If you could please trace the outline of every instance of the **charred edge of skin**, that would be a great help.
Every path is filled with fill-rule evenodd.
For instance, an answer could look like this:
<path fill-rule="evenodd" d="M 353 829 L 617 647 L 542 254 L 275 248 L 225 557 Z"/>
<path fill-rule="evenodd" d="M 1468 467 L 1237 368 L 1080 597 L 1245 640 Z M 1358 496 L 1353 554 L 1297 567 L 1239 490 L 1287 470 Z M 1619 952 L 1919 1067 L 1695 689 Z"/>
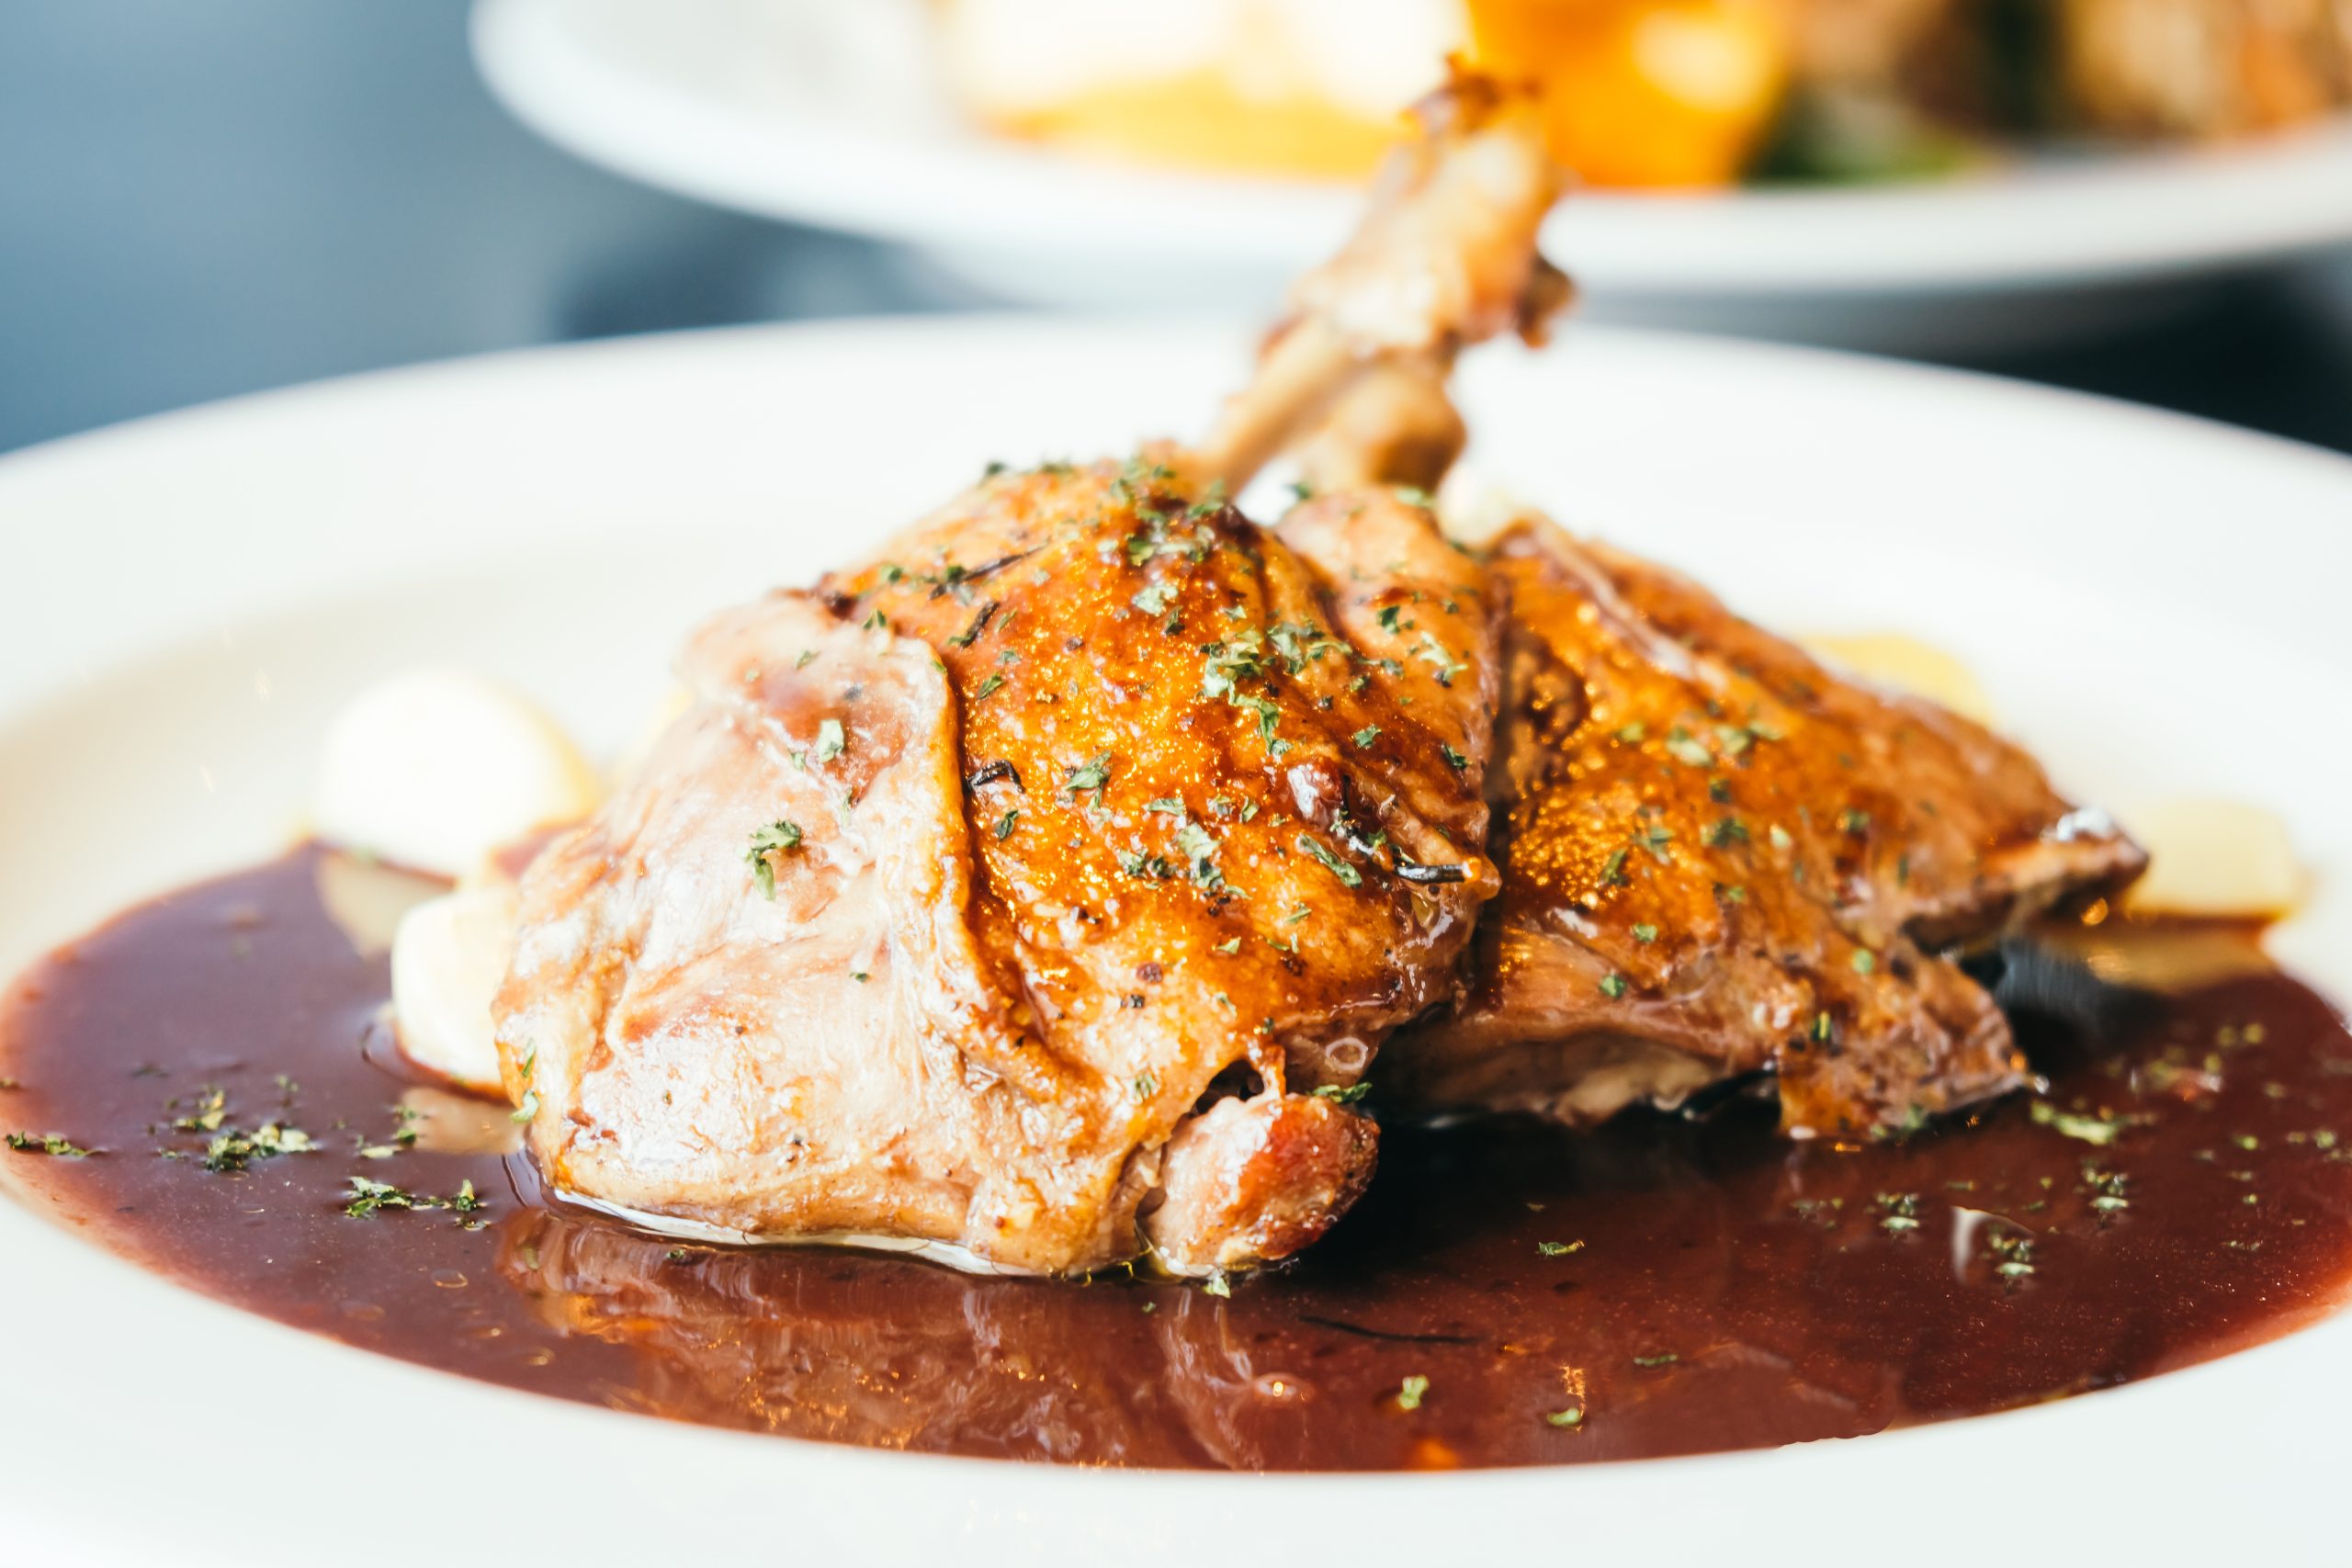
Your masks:
<path fill-rule="evenodd" d="M 1025 786 L 1016 766 L 1008 760 L 1001 759 L 986 763 L 965 777 L 964 785 L 967 791 L 975 793 L 990 784 L 1009 780 L 1016 790 L 1025 794 Z"/>
<path fill-rule="evenodd" d="M 1036 553 L 1036 548 L 1028 549 L 1002 556 L 964 570 L 958 578 L 959 581 L 967 583 L 986 577 L 1024 559 Z M 936 600 L 950 592 L 951 585 L 942 581 L 933 587 L 928 597 Z"/>

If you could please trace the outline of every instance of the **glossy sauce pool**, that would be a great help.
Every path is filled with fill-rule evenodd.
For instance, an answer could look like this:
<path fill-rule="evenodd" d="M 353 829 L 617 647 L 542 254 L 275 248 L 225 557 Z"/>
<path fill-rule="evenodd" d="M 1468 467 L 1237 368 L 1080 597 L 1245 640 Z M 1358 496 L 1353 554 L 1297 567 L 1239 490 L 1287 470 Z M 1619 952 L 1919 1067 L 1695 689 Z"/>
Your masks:
<path fill-rule="evenodd" d="M 915 1261 L 806 1248 L 745 1252 L 680 1244 L 545 1202 L 506 1141 L 505 1114 L 418 1085 L 382 1047 L 383 955 L 362 952 L 327 907 L 351 904 L 349 864 L 311 851 L 141 907 L 47 961 L 16 986 L 0 1023 L 0 1129 L 36 1135 L 0 1152 L 0 1177 L 65 1224 L 211 1296 L 356 1346 L 546 1394 L 712 1425 L 885 1447 L 1086 1463 L 1295 1470 L 1582 1462 L 1774 1445 L 2006 1408 L 2148 1376 L 2279 1334 L 2335 1305 L 2352 1277 L 2352 1038 L 2323 1000 L 2256 965 L 2170 1001 L 2118 1049 L 2056 1066 L 2039 1116 L 2024 1098 L 1898 1145 L 1789 1146 L 1746 1106 L 1705 1122 L 1634 1116 L 1581 1139 L 1518 1126 L 1388 1134 L 1372 1195 L 1298 1267 L 1212 1293 L 1193 1284 L 975 1279 Z M 271 1122 L 304 1131 L 316 1147 L 208 1170 L 211 1141 Z M 346 1211 L 354 1175 L 415 1195 L 452 1198 L 470 1180 L 481 1208 Z M 41 1134 L 93 1153 L 42 1152 Z"/>

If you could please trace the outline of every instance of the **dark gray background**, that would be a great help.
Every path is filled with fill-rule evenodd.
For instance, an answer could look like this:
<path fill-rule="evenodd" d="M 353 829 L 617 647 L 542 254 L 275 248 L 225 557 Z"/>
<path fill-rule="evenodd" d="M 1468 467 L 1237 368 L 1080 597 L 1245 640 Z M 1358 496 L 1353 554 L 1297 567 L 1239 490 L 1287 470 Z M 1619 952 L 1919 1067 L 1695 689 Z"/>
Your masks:
<path fill-rule="evenodd" d="M 0 449 L 216 397 L 386 365 L 582 336 L 765 319 L 971 305 L 873 245 L 718 212 L 602 175 L 540 143 L 504 116 L 478 82 L 466 51 L 464 0 L 0 0 Z M 2352 263 L 2243 279 L 2164 324 L 2090 344 L 1970 361 L 1981 367 L 2157 403 L 2352 450 Z"/>

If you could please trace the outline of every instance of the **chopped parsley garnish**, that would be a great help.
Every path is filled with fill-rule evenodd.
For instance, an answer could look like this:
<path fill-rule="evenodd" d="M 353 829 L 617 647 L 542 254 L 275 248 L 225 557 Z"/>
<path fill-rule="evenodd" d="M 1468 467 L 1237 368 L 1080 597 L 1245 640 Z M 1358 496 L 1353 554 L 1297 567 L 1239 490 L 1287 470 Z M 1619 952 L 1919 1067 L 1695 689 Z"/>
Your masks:
<path fill-rule="evenodd" d="M 1164 856 L 1144 854 L 1140 852 L 1122 852 L 1116 856 L 1123 873 L 1130 876 L 1147 880 L 1164 880 L 1173 874 L 1173 868 Z"/>
<path fill-rule="evenodd" d="M 1278 623 L 1270 627 L 1268 637 L 1283 659 L 1286 670 L 1293 674 L 1300 673 L 1308 663 L 1320 660 L 1327 653 L 1350 651 L 1345 644 L 1331 637 L 1313 622 L 1296 624 Z"/>
<path fill-rule="evenodd" d="M 1351 738 L 1352 742 L 1358 749 L 1368 749 L 1375 742 L 1382 732 L 1380 726 L 1369 725 L 1354 732 Z"/>
<path fill-rule="evenodd" d="M 15 1132 L 6 1134 L 6 1141 L 7 1148 L 19 1152 L 59 1157 L 78 1159 L 90 1157 L 93 1151 L 75 1145 L 63 1136 L 56 1134 L 37 1134 L 26 1132 Z"/>
<path fill-rule="evenodd" d="M 1206 659 L 1203 678 L 1202 694 L 1205 698 L 1225 700 L 1232 707 L 1253 714 L 1259 721 L 1261 739 L 1279 754 L 1288 749 L 1287 743 L 1275 739 L 1279 713 L 1275 704 L 1264 695 L 1241 692 L 1240 682 L 1263 676 L 1263 637 L 1253 628 L 1238 633 L 1231 640 L 1208 643 L 1202 648 Z"/>
<path fill-rule="evenodd" d="M 1465 771 L 1469 765 L 1468 759 L 1462 753 L 1449 744 L 1441 743 L 1440 750 L 1445 761 L 1456 772 Z"/>
<path fill-rule="evenodd" d="M 1174 836 L 1176 846 L 1185 858 L 1188 874 L 1194 882 L 1203 887 L 1214 890 L 1223 886 L 1224 878 L 1215 861 L 1219 846 L 1215 837 L 1202 825 L 1187 821 L 1178 828 Z"/>
<path fill-rule="evenodd" d="M 1548 1241 L 1538 1243 L 1538 1251 L 1543 1257 L 1553 1257 L 1570 1255 L 1582 1249 L 1586 1244 L 1581 1240 L 1564 1243 Z"/>
<path fill-rule="evenodd" d="M 789 819 L 780 819 L 752 831 L 745 858 L 752 866 L 754 883 L 763 897 L 774 900 L 775 882 L 773 855 L 798 848 L 803 840 L 803 830 Z"/>
<path fill-rule="evenodd" d="M 2036 1100 L 2030 1106 L 2030 1120 L 2036 1124 L 2048 1126 L 2064 1135 L 2100 1146 L 2113 1143 L 2132 1124 L 2128 1119 L 2070 1113 L 2045 1100 Z"/>
<path fill-rule="evenodd" d="M 1603 866 L 1600 881 L 1602 886 L 1618 886 L 1630 885 L 1624 870 L 1630 852 L 1622 848 L 1612 852 Z"/>
<path fill-rule="evenodd" d="M 1546 1413 L 1544 1417 L 1546 1423 L 1554 1427 L 1571 1428 L 1579 1427 L 1584 1417 L 1585 1412 L 1582 1407 L 1572 1406 Z"/>
<path fill-rule="evenodd" d="M 976 703 L 986 699 L 1006 684 L 1006 679 L 1002 674 L 992 672 L 983 679 L 974 690 L 972 701 Z"/>
<path fill-rule="evenodd" d="M 1261 739 L 1278 757 L 1289 748 L 1289 742 L 1276 739 L 1279 717 L 1278 706 L 1268 697 L 1254 694 L 1235 694 L 1227 697 L 1228 704 L 1236 708 L 1253 714 L 1258 719 Z"/>
<path fill-rule="evenodd" d="M 1398 1409 L 1409 1412 L 1419 1410 L 1430 1387 L 1430 1379 L 1423 1375 L 1416 1374 L 1404 1378 L 1395 1397 Z"/>
<path fill-rule="evenodd" d="M 1867 949 L 1858 949 L 1850 955 L 1849 964 L 1855 973 L 1866 976 L 1872 974 L 1876 967 L 1876 955 Z"/>
<path fill-rule="evenodd" d="M 1362 886 L 1363 874 L 1352 865 L 1344 861 L 1310 834 L 1301 833 L 1295 839 L 1296 847 L 1321 863 L 1334 874 L 1344 886 L 1353 888 Z"/>
<path fill-rule="evenodd" d="M 243 1171 L 254 1159 L 277 1156 L 315 1152 L 317 1146 L 306 1132 L 273 1122 L 265 1125 L 249 1134 L 232 1128 L 211 1139 L 203 1162 L 205 1169 L 218 1173 Z"/>
<path fill-rule="evenodd" d="M 218 1132 L 221 1127 L 226 1118 L 226 1091 L 219 1087 L 207 1085 L 202 1089 L 196 1108 L 187 1114 L 175 1119 L 172 1124 L 176 1130 L 184 1132 Z"/>
<path fill-rule="evenodd" d="M 1653 924 L 1638 923 L 1632 928 L 1632 932 L 1636 942 L 1645 945 L 1655 942 L 1658 934 L 1658 928 Z"/>
<path fill-rule="evenodd" d="M 1320 1085 L 1311 1091 L 1314 1097 L 1340 1104 L 1352 1104 L 1365 1098 L 1372 1091 L 1370 1082 L 1359 1082 L 1350 1086 Z"/>
<path fill-rule="evenodd" d="M 1635 1367 L 1646 1370 L 1671 1365 L 1679 1362 L 1680 1359 L 1677 1352 L 1661 1352 L 1645 1356 L 1637 1355 L 1632 1359 Z"/>
<path fill-rule="evenodd" d="M 1682 727 L 1677 726 L 1671 732 L 1666 745 L 1668 752 L 1678 761 L 1692 766 L 1704 767 L 1712 765 L 1714 759 L 1704 744 L 1694 738 Z"/>
<path fill-rule="evenodd" d="M 1400 630 L 1401 605 L 1391 604 L 1381 607 L 1376 613 L 1376 622 L 1385 632 L 1396 633 Z"/>
<path fill-rule="evenodd" d="M 486 1206 L 476 1194 L 470 1179 L 463 1182 L 458 1193 L 447 1197 L 412 1192 L 393 1185 L 371 1180 L 356 1175 L 351 1177 L 345 1213 L 353 1218 L 368 1218 L 381 1210 L 446 1210 L 470 1215 Z"/>
<path fill-rule="evenodd" d="M 1009 809 L 998 819 L 993 832 L 997 841 L 1001 842 L 1009 839 L 1016 825 L 1019 814 L 1018 809 Z"/>
<path fill-rule="evenodd" d="M 828 761 L 840 756 L 845 749 L 845 732 L 839 719 L 829 717 L 820 723 L 814 756 L 818 761 Z"/>
<path fill-rule="evenodd" d="M 1612 999 L 1619 998 L 1625 995 L 1629 986 L 1622 975 L 1611 972 L 1601 980 L 1600 988 L 1605 996 Z"/>
<path fill-rule="evenodd" d="M 1466 670 L 1467 665 L 1454 658 L 1453 654 L 1430 633 L 1423 632 L 1414 656 L 1432 666 L 1437 680 L 1442 686 L 1450 687 L 1453 677 Z"/>
<path fill-rule="evenodd" d="M 1622 742 L 1629 744 L 1639 744 L 1646 736 L 1646 725 L 1635 721 L 1621 727 L 1615 733 L 1615 738 Z"/>
<path fill-rule="evenodd" d="M 1170 588 L 1164 584 L 1154 583 L 1147 586 L 1132 596 L 1130 603 L 1134 607 L 1149 615 L 1160 615 L 1166 613 L 1171 593 Z"/>
<path fill-rule="evenodd" d="M 972 621 L 963 632 L 948 638 L 949 646 L 962 649 L 969 648 L 987 626 L 996 613 L 998 606 L 996 601 L 989 601 L 982 604 Z"/>
<path fill-rule="evenodd" d="M 1210 549 L 1206 538 L 1197 531 L 1188 537 L 1171 532 L 1164 516 L 1146 512 L 1141 513 L 1145 527 L 1124 539 L 1123 547 L 1129 565 L 1139 568 L 1161 554 L 1180 556 L 1195 562 L 1204 558 Z"/>
<path fill-rule="evenodd" d="M 2032 1236 L 2021 1232 L 1996 1231 L 1987 1237 L 1988 1247 L 1996 1259 L 1995 1273 L 2011 1289 L 2035 1272 Z"/>
<path fill-rule="evenodd" d="M 1106 751 L 1097 755 L 1084 763 L 1067 769 L 1063 789 L 1065 793 L 1072 796 L 1091 791 L 1100 794 L 1107 784 L 1110 774 L 1109 763 L 1110 754 Z"/>
<path fill-rule="evenodd" d="M 1841 812 L 1838 821 L 1838 827 L 1841 831 L 1853 836 L 1861 836 L 1868 833 L 1871 824 L 1871 818 L 1868 813 L 1856 809 L 1849 808 Z"/>
<path fill-rule="evenodd" d="M 2115 1214 L 2130 1207 L 2126 1194 L 2127 1178 L 2121 1173 L 2103 1170 L 2086 1161 L 2083 1167 L 2086 1186 L 2090 1191 L 2089 1204 L 2103 1227 Z"/>

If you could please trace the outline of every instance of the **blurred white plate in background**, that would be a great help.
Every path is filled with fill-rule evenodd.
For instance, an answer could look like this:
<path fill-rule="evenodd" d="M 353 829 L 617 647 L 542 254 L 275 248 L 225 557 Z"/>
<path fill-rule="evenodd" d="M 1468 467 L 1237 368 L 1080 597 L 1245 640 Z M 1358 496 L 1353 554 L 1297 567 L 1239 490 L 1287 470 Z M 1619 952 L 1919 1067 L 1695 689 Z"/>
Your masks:
<path fill-rule="evenodd" d="M 1344 186 L 1166 173 L 1079 159 L 991 136 L 963 119 L 936 71 L 921 0 L 479 0 L 475 52 L 492 90 L 528 125 L 579 155 L 642 181 L 756 214 L 900 242 L 1009 300 L 1056 305 L 1265 307 L 1289 276 L 1324 254 L 1351 223 L 1362 198 Z M 2130 154 L 1898 186 L 1574 196 L 1555 219 L 1548 247 L 1582 284 L 1595 319 L 1711 328 L 1898 349 L 1966 351 L 2076 333 L 2165 307 L 2198 278 L 2352 240 L 2352 124 L 2337 123 L 2229 150 Z"/>
<path fill-rule="evenodd" d="M 309 798 L 322 727 L 349 694 L 391 670 L 469 667 L 545 699 L 575 733 L 609 749 L 643 724 L 681 634 L 711 609 L 837 564 L 972 480 L 984 462 L 1125 451 L 1141 436 L 1194 430 L 1246 367 L 1249 326 L 973 318 L 646 337 L 404 370 L 167 416 L 0 459 L 0 505 L 13 553 L 0 604 L 0 973 L 141 897 L 282 848 Z M 2337 1391 L 2352 1380 L 2352 1315 L 2181 1373 L 2009 1414 L 1779 1450 L 1556 1470 L 1347 1476 L 1171 1474 L 945 1459 L 702 1429 L 513 1393 L 353 1350 L 199 1299 L 2 1199 L 0 1506 L 13 1563 L 246 1565 L 264 1539 L 344 1561 L 595 1564 L 1188 1564 L 1226 1549 L 1274 1562 L 1344 1552 L 1362 1565 L 1513 1562 L 1556 1542 L 1595 1564 L 1692 1560 L 1775 1568 L 1820 1561 L 1821 1529 L 1790 1518 L 1791 1498 L 1836 1498 L 1836 1531 L 1906 1568 L 1968 1563 L 2012 1546 L 2037 1561 L 2300 1562 L 2342 1531 Z M 2067 789 L 2096 799 L 2155 789 L 2257 801 L 2285 817 L 2323 891 L 2272 942 L 2309 979 L 2352 995 L 2352 817 L 2341 805 L 2352 649 L 2335 570 L 2352 503 L 2352 461 L 2181 418 L 1973 378 L 1777 348 L 1569 328 L 1551 353 L 1481 352 L 1461 388 L 1482 469 L 1578 526 L 1700 572 L 1737 606 L 1790 627 L 1908 629 L 1958 652 Z"/>

